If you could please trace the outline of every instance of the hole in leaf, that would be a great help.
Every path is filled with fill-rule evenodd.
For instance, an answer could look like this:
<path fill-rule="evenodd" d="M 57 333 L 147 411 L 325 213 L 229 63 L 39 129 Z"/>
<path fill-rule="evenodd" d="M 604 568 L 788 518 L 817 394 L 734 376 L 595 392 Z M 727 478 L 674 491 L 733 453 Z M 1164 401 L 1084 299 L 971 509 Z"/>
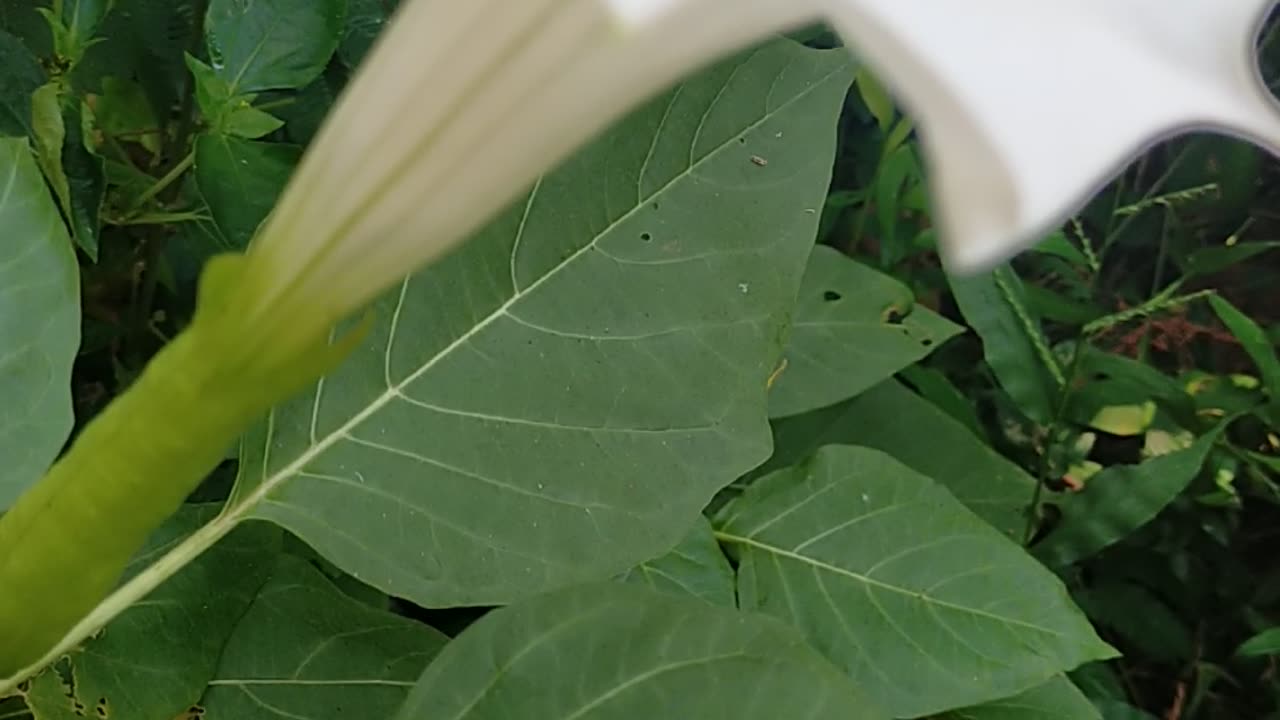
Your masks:
<path fill-rule="evenodd" d="M 640 239 L 645 242 L 649 242 L 652 240 L 652 236 L 650 233 L 646 232 L 640 235 Z"/>
<path fill-rule="evenodd" d="M 930 338 L 925 338 L 921 340 L 922 346 L 926 347 L 930 347 L 934 345 L 934 340 Z"/>
<path fill-rule="evenodd" d="M 834 302 L 838 301 L 843 298 L 841 294 L 833 290 L 828 290 L 823 293 L 823 297 L 824 301 L 829 302 Z"/>

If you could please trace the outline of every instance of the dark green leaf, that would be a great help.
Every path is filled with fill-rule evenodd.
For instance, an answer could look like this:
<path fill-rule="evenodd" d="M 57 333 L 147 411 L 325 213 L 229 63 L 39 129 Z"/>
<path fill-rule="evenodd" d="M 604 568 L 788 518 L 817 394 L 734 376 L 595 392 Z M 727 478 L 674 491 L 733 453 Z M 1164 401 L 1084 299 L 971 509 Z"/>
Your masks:
<path fill-rule="evenodd" d="M 739 561 L 738 595 L 741 607 L 773 614 L 802 629 L 808 639 L 896 717 L 912 717 L 990 701 L 1023 692 L 1085 662 L 1114 656 L 1071 602 L 1061 582 L 1022 549 L 974 515 L 937 484 L 881 452 L 865 448 L 833 446 L 822 449 L 807 462 L 762 478 L 720 513 L 717 536 L 735 552 Z"/>
<path fill-rule="evenodd" d="M 1189 447 L 1152 458 L 1138 464 L 1109 467 L 1090 479 L 1083 491 L 1064 496 L 1058 502 L 1063 516 L 1060 523 L 1047 538 L 1034 547 L 1034 553 L 1050 566 L 1061 567 L 1081 560 L 1124 538 L 1151 520 L 1183 491 L 1197 475 L 1225 426 L 1221 425 L 1199 438 Z"/>
<path fill-rule="evenodd" d="M 62 152 L 62 165 L 65 170 L 70 196 L 70 218 L 74 241 L 90 259 L 96 261 L 99 253 L 99 241 L 101 225 L 100 216 L 106 193 L 105 161 L 88 146 L 84 128 L 86 108 L 79 102 L 74 100 L 65 104 L 63 111 L 64 121 L 68 129 Z"/>
<path fill-rule="evenodd" d="M 90 709 L 102 704 L 111 718 L 173 718 L 198 700 L 213 675 L 224 643 L 274 567 L 281 534 L 269 526 L 260 524 L 242 527 L 189 564 L 141 602 L 126 610 L 72 657 L 70 669 L 76 701 Z M 217 514 L 218 506 L 187 506 L 154 535 L 130 567 L 130 574 L 140 571 L 177 542 Z"/>
<path fill-rule="evenodd" d="M 1207 247 L 1199 249 L 1189 254 L 1182 263 L 1183 272 L 1189 276 L 1202 276 L 1220 272 L 1261 254 L 1280 247 L 1280 241 L 1259 241 Z M 1174 260 L 1180 259 L 1175 255 Z"/>
<path fill-rule="evenodd" d="M 1178 422 L 1192 428 L 1195 422 L 1195 406 L 1191 397 L 1180 383 L 1148 364 L 1091 347 L 1084 347 L 1079 361 L 1078 376 L 1091 386 L 1103 388 L 1099 394 L 1124 403 L 1153 399 L 1171 413 Z M 1077 405 L 1083 398 L 1073 396 L 1069 410 L 1081 416 L 1086 412 Z"/>
<path fill-rule="evenodd" d="M 1092 302 L 1078 300 L 1036 284 L 1028 284 L 1023 287 L 1029 308 L 1034 315 L 1050 321 L 1071 325 L 1083 325 L 1106 315 L 1106 311 Z"/>
<path fill-rule="evenodd" d="M 979 419 L 973 402 L 941 371 L 921 365 L 913 365 L 900 372 L 899 377 L 923 398 L 963 425 L 978 438 L 986 439 L 986 432 Z"/>
<path fill-rule="evenodd" d="M 1195 645 L 1190 629 L 1162 600 L 1142 586 L 1129 582 L 1107 582 L 1075 593 L 1075 599 L 1095 623 L 1116 633 L 1130 647 L 1141 653 L 1144 658 L 1171 665 L 1179 665 L 1194 659 Z"/>
<path fill-rule="evenodd" d="M 989 273 L 967 277 L 950 277 L 951 287 L 966 321 L 982 339 L 985 358 L 1000 384 L 1023 412 L 1034 421 L 1046 425 L 1052 416 L 1059 385 L 1057 381 L 1056 360 L 1052 356 L 1037 321 L 1030 313 L 1021 281 L 1011 268 L 1004 266 Z"/>
<path fill-rule="evenodd" d="M 560 718 L 578 720 L 650 720 L 654 718 L 697 718 L 701 720 L 778 720 L 785 717 L 812 720 L 875 720 L 886 717 L 788 627 L 774 620 L 623 584 L 584 586 L 538 597 L 487 615 L 450 644 L 427 670 L 396 718 L 400 720 L 435 718 L 454 720 L 509 720 L 513 718 Z"/>
<path fill-rule="evenodd" d="M 1271 655 L 1280 655 L 1280 628 L 1271 628 L 1255 635 L 1241 645 L 1236 652 L 1242 656 L 1249 657 Z"/>
<path fill-rule="evenodd" d="M 22 137 L 32 134 L 32 95 L 45 81 L 45 74 L 36 58 L 17 37 L 0 30 L 0 135 Z"/>
<path fill-rule="evenodd" d="M 978 706 L 951 711 L 938 716 L 938 720 L 1103 720 L 1097 709 L 1079 689 L 1063 676 L 1058 676 L 1049 682 L 1018 695 Z"/>
<path fill-rule="evenodd" d="M 400 705 L 431 659 L 445 646 L 448 638 L 423 624 L 364 605 L 343 595 L 320 572 L 304 561 L 284 556 L 271 580 L 261 590 L 227 642 L 216 673 L 200 703 L 209 717 L 255 720 L 389 718 Z"/>
<path fill-rule="evenodd" d="M 349 0 L 349 8 L 345 27 L 337 53 L 343 64 L 349 69 L 354 70 L 361 62 L 399 4 L 399 0 Z"/>
<path fill-rule="evenodd" d="M 106 183 L 104 162 L 86 145 L 85 111 L 80 101 L 63 96 L 61 84 L 52 82 L 39 88 L 32 96 L 33 136 L 40 166 L 53 189 L 64 216 L 68 219 L 74 241 L 93 260 L 97 259 L 101 209 L 105 195 Z"/>
<path fill-rule="evenodd" d="M 1241 343 L 1259 369 L 1264 384 L 1273 402 L 1280 403 L 1280 361 L 1275 348 L 1266 332 L 1254 321 L 1221 296 L 1213 295 L 1209 300 L 1214 310 L 1222 321 Z"/>
<path fill-rule="evenodd" d="M 4 458 L 0 476 L 0 510 L 9 507 L 18 495 L 44 473 L 66 440 L 73 423 L 70 382 L 72 367 L 80 341 L 80 296 L 77 264 L 66 229 L 25 139 L 0 139 L 0 274 L 0 393 L 4 406 L 4 422 L 0 424 L 0 457 Z"/>
<path fill-rule="evenodd" d="M 802 284 L 784 358 L 784 365 L 770 391 L 770 417 L 795 415 L 838 403 L 854 396 L 919 360 L 962 329 L 926 308 L 915 304 L 910 289 L 890 277 L 875 271 L 826 246 L 816 246 L 810 258 Z"/>
<path fill-rule="evenodd" d="M 1102 714 L 1103 720 L 1158 720 L 1155 716 L 1141 710 L 1123 702 L 1106 700 L 1096 700 L 1095 705 Z"/>
<path fill-rule="evenodd" d="M 1065 233 L 1059 231 L 1051 234 L 1032 247 L 1030 252 L 1054 256 L 1066 261 L 1072 266 L 1078 268 L 1088 268 L 1090 264 L 1088 259 L 1084 252 L 1068 239 Z"/>
<path fill-rule="evenodd" d="M 710 603 L 727 607 L 736 607 L 733 571 L 715 538 L 710 522 L 704 516 L 699 516 L 694 526 L 682 541 L 670 552 L 653 560 L 647 561 L 630 570 L 622 577 L 623 581 L 650 586 L 657 590 L 695 597 Z"/>
<path fill-rule="evenodd" d="M 775 454 L 759 472 L 767 472 L 798 463 L 825 444 L 861 445 L 883 451 L 946 487 L 966 506 L 1007 536 L 1020 538 L 1026 527 L 1026 513 L 1036 481 L 1018 466 L 1004 458 L 962 424 L 895 381 L 888 381 L 841 405 L 774 422 Z"/>
<path fill-rule="evenodd" d="M 314 81 L 321 73 L 336 49 L 343 33 L 347 7 L 346 0 L 257 0 L 251 3 L 240 0 L 210 0 L 205 25 L 206 39 L 212 67 L 228 84 L 232 95 L 275 89 L 299 89 Z"/>
<path fill-rule="evenodd" d="M 195 81 L 195 96 L 209 133 L 215 135 L 230 135 L 250 139 L 262 137 L 280 128 L 285 122 L 251 105 L 256 98 L 255 93 L 237 94 L 226 79 L 219 74 L 216 69 L 189 55 L 185 59 Z"/>
<path fill-rule="evenodd" d="M 376 321 L 362 347 L 321 384 L 276 411 L 245 443 L 230 518 L 255 517 L 283 524 L 344 570 L 385 592 L 429 607 L 498 604 L 571 583 L 615 576 L 677 545 L 712 494 L 767 458 L 766 380 L 780 359 L 784 320 L 794 301 L 817 222 L 816 208 L 828 187 L 835 140 L 834 125 L 848 88 L 850 63 L 843 51 L 813 51 L 779 40 L 716 65 L 646 105 L 563 165 L 448 258 L 410 279 L 375 305 Z M 766 167 L 751 161 L 754 154 L 769 157 Z"/>
<path fill-rule="evenodd" d="M 334 73 L 326 72 L 324 75 L 295 94 L 292 102 L 275 113 L 286 122 L 285 131 L 290 141 L 302 145 L 309 144 L 318 131 L 329 111 L 335 102 L 342 87 L 338 80 L 331 77 Z"/>
<path fill-rule="evenodd" d="M 256 142 L 223 135 L 202 135 L 196 140 L 194 173 L 198 187 L 220 232 L 232 248 L 243 249 L 272 208 L 290 176 L 301 154 L 296 146 Z"/>

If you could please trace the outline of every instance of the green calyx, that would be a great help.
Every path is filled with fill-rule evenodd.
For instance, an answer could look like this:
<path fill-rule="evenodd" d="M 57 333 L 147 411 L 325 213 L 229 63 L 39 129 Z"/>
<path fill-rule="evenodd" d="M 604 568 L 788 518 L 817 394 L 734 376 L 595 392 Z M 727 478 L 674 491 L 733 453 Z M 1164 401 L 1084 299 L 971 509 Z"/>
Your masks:
<path fill-rule="evenodd" d="M 0 520 L 0 679 L 35 664 L 117 585 L 127 563 L 149 536 L 226 456 L 226 451 L 248 427 L 272 407 L 318 379 L 345 358 L 364 334 L 358 329 L 331 345 L 324 336 L 283 350 L 270 347 L 271 338 L 238 308 L 246 290 L 242 282 L 248 259 L 242 255 L 223 255 L 210 260 L 202 276 L 196 314 L 192 324 L 154 358 L 136 382 L 85 428 L 62 458 Z"/>

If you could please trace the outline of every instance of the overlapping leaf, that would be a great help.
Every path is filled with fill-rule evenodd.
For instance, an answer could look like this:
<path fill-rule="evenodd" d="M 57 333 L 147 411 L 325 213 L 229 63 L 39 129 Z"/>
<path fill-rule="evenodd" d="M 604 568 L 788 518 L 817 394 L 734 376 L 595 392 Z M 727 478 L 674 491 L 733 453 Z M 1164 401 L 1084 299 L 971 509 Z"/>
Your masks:
<path fill-rule="evenodd" d="M 224 643 L 272 571 L 279 546 L 280 531 L 262 523 L 240 528 L 173 577 L 143 601 L 129 608 L 73 656 L 66 670 L 73 686 L 63 687 L 58 669 L 47 669 L 33 686 L 31 702 L 40 720 L 53 720 L 77 709 L 99 712 L 98 717 L 140 718 L 173 718 L 198 700 L 217 665 Z M 188 506 L 157 532 L 130 566 L 129 575 L 138 572 L 217 513 L 217 506 Z"/>
<path fill-rule="evenodd" d="M 989 273 L 967 277 L 951 277 L 950 282 L 955 298 L 967 322 L 982 338 L 985 359 L 1002 387 L 1030 419 L 1047 424 L 1054 411 L 1060 371 L 1035 318 L 1031 316 L 1020 279 L 1010 267 L 1003 266 Z"/>
<path fill-rule="evenodd" d="M 341 594 L 320 572 L 299 559 L 286 557 L 244 615 L 226 645 L 217 670 L 200 704 L 208 716 L 252 720 L 371 718 L 389 718 L 402 703 L 418 676 L 448 640 L 445 636 L 418 622 L 364 605 Z"/>
<path fill-rule="evenodd" d="M 759 471 L 759 475 L 799 463 L 823 445 L 856 445 L 881 450 L 945 487 L 968 508 L 1009 537 L 1020 539 L 1027 526 L 1026 515 L 1036 480 L 970 432 L 965 426 L 896 381 L 887 381 L 838 406 L 774 422 L 775 454 Z"/>
<path fill-rule="evenodd" d="M 808 262 L 784 357 L 784 365 L 770 391 L 770 417 L 785 417 L 832 405 L 854 396 L 929 354 L 935 348 L 962 329 L 924 306 L 916 306 L 909 288 L 890 277 L 875 271 L 826 246 L 816 246 Z"/>
<path fill-rule="evenodd" d="M 676 545 L 713 493 L 768 456 L 765 382 L 778 360 L 783 324 L 809 252 L 834 150 L 834 124 L 850 80 L 848 58 L 839 51 L 813 51 L 779 40 L 711 68 L 640 110 L 549 176 L 448 260 L 408 280 L 375 307 L 378 320 L 365 345 L 337 373 L 280 410 L 246 443 L 230 521 L 251 515 L 284 524 L 338 565 L 381 590 L 430 606 L 500 603 L 566 583 L 615 575 Z"/>
<path fill-rule="evenodd" d="M 4 400 L 4 416 L 0 423 L 0 457 L 5 458 L 0 473 L 0 510 L 9 507 L 21 492 L 43 474 L 65 441 L 73 423 L 70 384 L 72 366 L 80 341 L 80 314 L 77 264 L 66 229 L 25 139 L 0 139 L 0 250 L 0 395 Z"/>
<path fill-rule="evenodd" d="M 660 557 L 642 563 L 628 571 L 621 579 L 625 582 L 641 584 L 662 591 L 699 598 L 710 603 L 730 607 L 736 606 L 733 572 L 715 537 L 709 521 L 700 515 L 693 527 L 679 545 Z"/>
<path fill-rule="evenodd" d="M 1064 677 L 1059 676 L 1049 682 L 1018 695 L 978 706 L 956 710 L 942 714 L 938 720 L 1103 720 L 1100 712 L 1079 689 Z"/>
<path fill-rule="evenodd" d="M 1091 478 L 1083 492 L 1066 496 L 1058 501 L 1064 517 L 1050 535 L 1034 547 L 1035 555 L 1052 566 L 1063 566 L 1087 557 L 1127 536 L 1153 519 L 1186 488 L 1197 475 L 1225 427 L 1221 425 L 1197 439 L 1190 446 L 1131 465 L 1117 465 L 1108 468 Z"/>
<path fill-rule="evenodd" d="M 347 0 L 259 0 L 250 4 L 239 0 L 210 0 L 205 24 L 206 40 L 212 66 L 229 84 L 233 94 L 254 92 L 271 89 L 294 89 L 303 87 L 318 77 L 338 46 L 343 32 L 347 8 Z"/>
<path fill-rule="evenodd" d="M 873 720 L 887 717 L 786 626 L 774 620 L 623 584 L 584 586 L 542 596 L 490 614 L 463 633 L 430 666 L 398 715 L 396 720 L 503 720 L 517 718 L 577 720 L 649 720 L 653 718 L 697 718 L 701 720 L 778 720 L 783 717 L 816 720 Z"/>
<path fill-rule="evenodd" d="M 1084 662 L 1112 655 L 1070 600 L 1061 582 L 1020 548 L 980 520 L 935 483 L 879 451 L 853 447 L 827 447 L 800 466 L 761 478 L 723 511 L 717 536 L 735 550 L 739 559 L 738 595 L 741 606 L 779 616 L 801 628 L 809 639 L 896 717 L 912 717 L 991 701 L 1028 690 Z"/>

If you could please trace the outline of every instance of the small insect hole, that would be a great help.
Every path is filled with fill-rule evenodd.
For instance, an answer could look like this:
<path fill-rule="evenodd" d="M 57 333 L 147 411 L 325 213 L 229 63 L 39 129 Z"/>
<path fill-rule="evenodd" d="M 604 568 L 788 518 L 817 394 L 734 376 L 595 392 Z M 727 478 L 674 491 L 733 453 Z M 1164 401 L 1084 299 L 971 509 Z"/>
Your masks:
<path fill-rule="evenodd" d="M 838 301 L 842 299 L 842 295 L 837 292 L 832 290 L 828 290 L 823 293 L 823 297 L 824 301 L 829 302 L 834 302 Z"/>
<path fill-rule="evenodd" d="M 897 308 L 888 308 L 883 315 L 885 324 L 896 325 L 900 325 L 903 321 L 905 317 Z"/>
<path fill-rule="evenodd" d="M 932 347 L 934 344 L 934 340 L 930 338 L 925 338 L 921 340 L 922 347 Z"/>
<path fill-rule="evenodd" d="M 640 235 L 640 239 L 645 242 L 649 242 L 653 239 L 651 233 L 645 232 Z"/>

